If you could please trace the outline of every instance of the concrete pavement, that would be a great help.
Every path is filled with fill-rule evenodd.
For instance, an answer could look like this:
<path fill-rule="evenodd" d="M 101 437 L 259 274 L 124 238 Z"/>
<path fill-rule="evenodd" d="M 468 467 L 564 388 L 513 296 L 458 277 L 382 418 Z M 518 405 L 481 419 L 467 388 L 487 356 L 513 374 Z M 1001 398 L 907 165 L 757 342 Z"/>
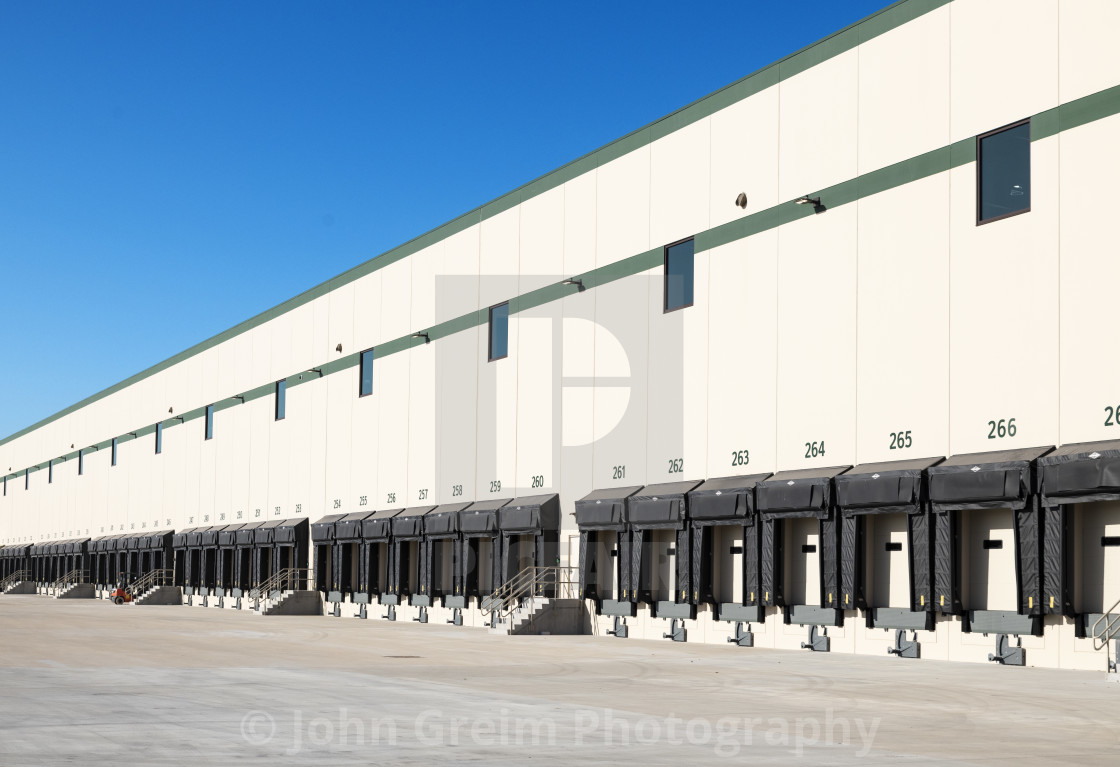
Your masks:
<path fill-rule="evenodd" d="M 260 617 L 247 612 L 167 606 L 115 606 L 107 602 L 4 595 L 0 602 L 0 763 L 7 765 L 71 763 L 181 765 L 238 761 L 251 764 L 449 764 L 485 762 L 503 764 L 700 764 L 704 763 L 923 764 L 1100 763 L 1120 757 L 1120 687 L 1096 673 L 962 664 L 580 636 L 496 636 L 471 628 L 297 616 Z"/>

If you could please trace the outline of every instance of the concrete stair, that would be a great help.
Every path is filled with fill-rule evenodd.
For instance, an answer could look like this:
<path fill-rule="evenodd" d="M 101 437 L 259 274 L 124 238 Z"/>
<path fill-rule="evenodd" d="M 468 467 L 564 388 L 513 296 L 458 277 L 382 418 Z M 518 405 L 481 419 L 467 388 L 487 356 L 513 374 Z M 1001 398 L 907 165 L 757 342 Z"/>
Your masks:
<path fill-rule="evenodd" d="M 53 597 L 57 599 L 80 598 L 95 598 L 96 594 L 96 590 L 94 584 L 82 583 L 68 584 L 57 592 Z"/>
<path fill-rule="evenodd" d="M 590 633 L 590 621 L 585 604 L 579 599 L 556 599 L 537 597 L 531 600 L 527 600 L 513 611 L 504 621 L 488 629 L 488 633 L 503 635 L 576 635 Z"/>
<path fill-rule="evenodd" d="M 273 615 L 323 615 L 323 598 L 319 591 L 308 590 L 288 590 L 280 593 L 278 597 L 262 599 L 257 614 L 262 616 Z"/>
<path fill-rule="evenodd" d="M 183 597 L 181 587 L 168 586 L 157 586 L 136 597 L 131 604 L 136 605 L 179 605 L 183 604 Z"/>
<path fill-rule="evenodd" d="M 36 594 L 37 590 L 36 583 L 32 581 L 21 581 L 10 585 L 2 591 L 5 594 Z"/>

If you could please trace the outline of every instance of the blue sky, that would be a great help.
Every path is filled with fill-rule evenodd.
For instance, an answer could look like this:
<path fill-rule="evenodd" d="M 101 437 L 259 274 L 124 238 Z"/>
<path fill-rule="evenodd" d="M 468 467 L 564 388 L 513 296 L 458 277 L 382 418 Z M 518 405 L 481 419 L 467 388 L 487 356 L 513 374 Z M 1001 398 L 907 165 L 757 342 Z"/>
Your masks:
<path fill-rule="evenodd" d="M 8 435 L 819 39 L 889 4 L 888 0 L 710 3 L 342 2 L 36 2 L 0 2 L 0 311 L 4 333 L 0 387 L 0 437 Z"/>

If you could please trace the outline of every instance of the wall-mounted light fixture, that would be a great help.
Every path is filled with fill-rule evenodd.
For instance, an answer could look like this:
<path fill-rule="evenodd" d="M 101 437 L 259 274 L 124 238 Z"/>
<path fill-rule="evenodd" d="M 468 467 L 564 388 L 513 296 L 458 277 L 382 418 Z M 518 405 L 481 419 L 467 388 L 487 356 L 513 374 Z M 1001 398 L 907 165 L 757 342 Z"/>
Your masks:
<path fill-rule="evenodd" d="M 807 196 L 803 196 L 794 201 L 797 205 L 811 204 L 815 207 L 820 207 L 821 205 L 820 197 L 815 198 Z"/>
<path fill-rule="evenodd" d="M 560 283 L 563 285 L 572 285 L 577 286 L 579 292 L 586 290 L 581 278 L 567 278 Z"/>
<path fill-rule="evenodd" d="M 246 401 L 243 395 L 233 395 L 232 399 L 238 399 L 242 404 Z"/>
<path fill-rule="evenodd" d="M 419 332 L 412 334 L 412 338 L 423 338 L 426 344 L 431 342 L 430 335 L 426 332 Z"/>
<path fill-rule="evenodd" d="M 735 198 L 735 205 L 744 210 L 747 206 L 748 200 L 747 196 L 743 191 Z"/>

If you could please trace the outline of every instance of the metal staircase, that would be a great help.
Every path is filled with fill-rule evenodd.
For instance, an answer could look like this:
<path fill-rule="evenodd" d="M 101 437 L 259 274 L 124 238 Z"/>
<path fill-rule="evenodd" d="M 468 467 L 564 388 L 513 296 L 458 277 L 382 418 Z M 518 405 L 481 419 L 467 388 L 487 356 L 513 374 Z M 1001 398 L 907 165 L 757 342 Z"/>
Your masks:
<path fill-rule="evenodd" d="M 1116 612 L 1120 606 L 1120 600 L 1118 600 L 1094 622 L 1090 633 L 1092 637 L 1095 651 L 1106 650 L 1107 668 L 1110 673 L 1117 673 L 1117 655 L 1120 655 L 1120 642 L 1115 641 L 1120 634 L 1120 613 Z"/>
<path fill-rule="evenodd" d="M 125 591 L 132 596 L 134 601 L 156 588 L 173 585 L 174 571 L 170 569 L 156 569 L 150 571 L 125 587 Z"/>
<path fill-rule="evenodd" d="M 262 583 L 249 590 L 248 598 L 254 602 L 253 609 L 260 611 L 264 602 L 264 609 L 262 614 L 268 614 L 275 610 L 291 595 L 298 591 L 309 589 L 310 568 L 288 568 L 277 571 Z"/>
<path fill-rule="evenodd" d="M 533 633 L 533 623 L 552 605 L 561 599 L 579 604 L 579 590 L 578 575 L 571 566 L 526 567 L 489 595 L 481 598 L 479 607 L 483 615 L 488 618 L 491 629 L 506 634 L 517 632 L 524 624 L 528 623 L 527 633 Z"/>
<path fill-rule="evenodd" d="M 89 571 L 82 569 L 75 569 L 51 583 L 47 590 L 47 594 L 52 594 L 57 597 L 76 585 L 89 583 Z"/>
<path fill-rule="evenodd" d="M 0 580 L 0 593 L 5 593 L 10 589 L 22 582 L 30 580 L 31 574 L 29 570 L 19 570 L 11 574 L 2 580 Z"/>

